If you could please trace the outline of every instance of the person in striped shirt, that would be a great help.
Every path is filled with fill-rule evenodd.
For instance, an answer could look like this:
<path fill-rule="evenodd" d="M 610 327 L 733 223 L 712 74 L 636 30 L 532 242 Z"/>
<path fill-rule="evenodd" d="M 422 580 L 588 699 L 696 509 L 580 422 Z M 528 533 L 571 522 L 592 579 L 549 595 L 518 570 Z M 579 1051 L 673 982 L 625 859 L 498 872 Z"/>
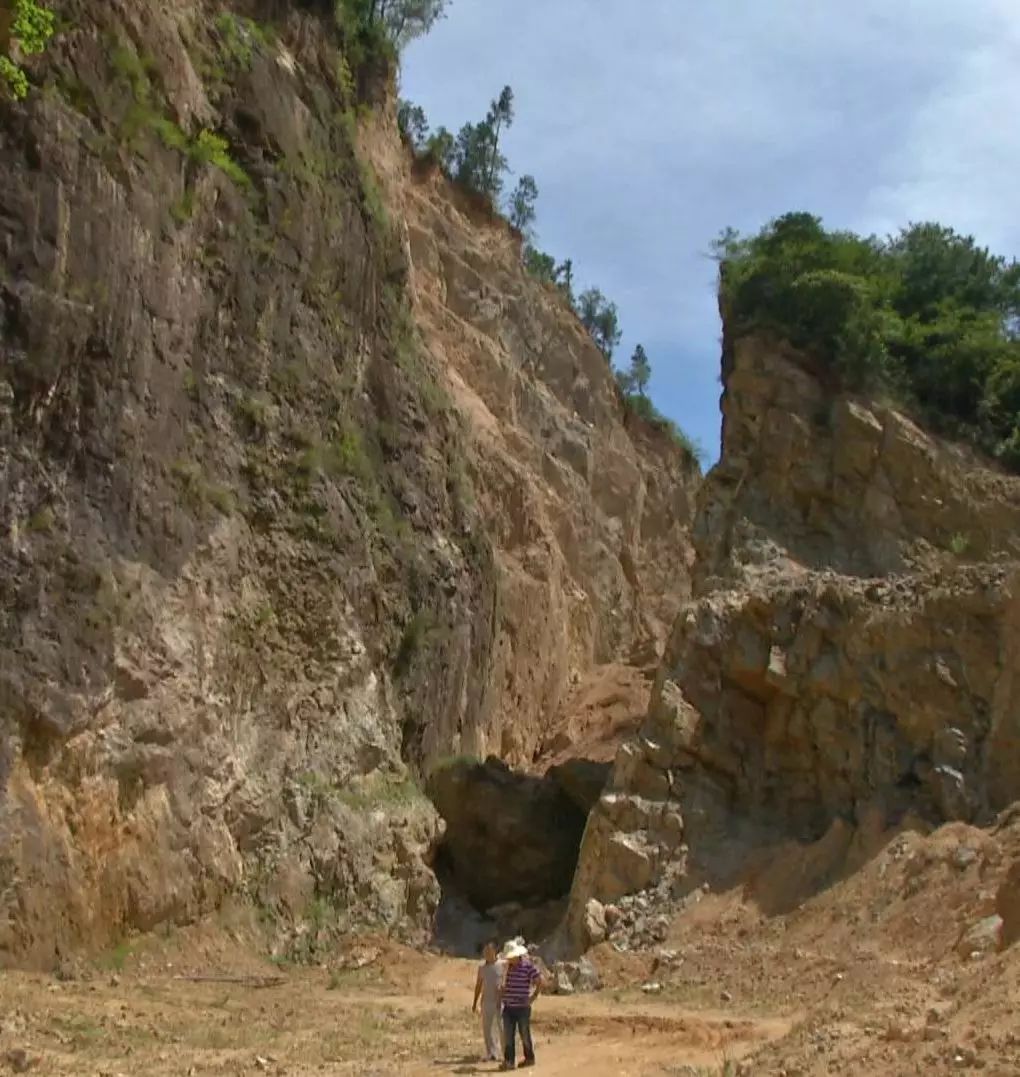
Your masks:
<path fill-rule="evenodd" d="M 524 1053 L 523 1067 L 535 1066 L 535 1055 L 530 1026 L 532 1006 L 541 989 L 541 978 L 539 970 L 529 957 L 527 948 L 518 940 L 507 944 L 501 956 L 506 965 L 501 986 L 500 996 L 502 1005 L 504 1041 L 504 1060 L 500 1070 L 511 1070 L 515 1069 L 516 1036 L 519 1031 Z"/>

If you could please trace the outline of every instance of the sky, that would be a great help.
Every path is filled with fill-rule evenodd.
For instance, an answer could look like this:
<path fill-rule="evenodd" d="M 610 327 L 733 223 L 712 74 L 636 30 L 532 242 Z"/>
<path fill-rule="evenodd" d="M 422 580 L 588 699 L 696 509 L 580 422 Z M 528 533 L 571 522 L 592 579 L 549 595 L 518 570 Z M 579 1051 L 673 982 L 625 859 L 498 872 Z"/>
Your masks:
<path fill-rule="evenodd" d="M 884 235 L 912 221 L 937 220 L 1012 258 L 1020 249 L 1020 0 L 588 0 L 451 0 L 447 18 L 404 54 L 401 94 L 424 107 L 432 123 L 453 129 L 482 117 L 505 83 L 516 91 L 516 119 L 503 144 L 514 174 L 533 174 L 539 186 L 537 244 L 559 259 L 573 258 L 578 290 L 594 284 L 619 306 L 624 338 L 615 358 L 625 363 L 637 342 L 643 343 L 654 365 L 650 393 L 657 406 L 703 446 L 709 465 L 719 455 L 719 330 L 711 242 L 727 225 L 751 233 L 782 213 L 801 209 L 820 215 L 828 226 Z"/>

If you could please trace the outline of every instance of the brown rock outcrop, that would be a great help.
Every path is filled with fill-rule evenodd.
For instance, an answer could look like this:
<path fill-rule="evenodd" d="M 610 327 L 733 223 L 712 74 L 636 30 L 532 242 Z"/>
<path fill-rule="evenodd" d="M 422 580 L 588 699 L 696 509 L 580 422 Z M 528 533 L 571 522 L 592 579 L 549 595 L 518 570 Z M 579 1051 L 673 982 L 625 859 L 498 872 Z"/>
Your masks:
<path fill-rule="evenodd" d="M 827 842 L 840 826 L 845 867 L 872 840 L 855 842 L 854 827 L 881 834 L 909 819 L 986 821 L 1020 795 L 1020 677 L 1020 564 L 1016 562 L 1020 482 L 985 465 L 968 451 L 942 443 L 893 410 L 832 394 L 804 358 L 756 338 L 736 342 L 726 351 L 723 456 L 701 490 L 696 524 L 695 600 L 681 613 L 660 667 L 644 729 L 618 755 L 609 789 L 588 823 L 568 915 L 568 933 L 574 950 L 589 945 L 584 912 L 590 899 L 608 901 L 647 888 L 676 899 L 702 884 L 727 885 L 742 877 L 750 853 L 790 841 Z M 841 868 L 827 853 L 828 870 L 818 885 Z"/>
<path fill-rule="evenodd" d="M 996 912 L 1002 922 L 1000 944 L 1003 949 L 1015 945 L 1020 938 L 1020 860 L 1015 860 L 1009 866 L 996 894 Z"/>
<path fill-rule="evenodd" d="M 537 284 L 522 272 L 521 241 L 502 221 L 492 220 L 436 170 L 412 164 L 390 135 L 392 119 L 381 115 L 362 141 L 405 227 L 417 321 L 437 366 L 448 374 L 451 394 L 465 420 L 470 447 L 469 468 L 485 527 L 494 544 L 498 611 L 489 680 L 492 692 L 483 722 L 462 728 L 456 750 L 482 757 L 493 751 L 512 765 L 529 765 L 544 746 L 546 730 L 563 707 L 572 682 L 595 666 L 660 653 L 679 609 L 689 597 L 693 552 L 688 533 L 701 473 L 686 452 L 656 428 L 631 415 L 623 419 L 611 369 L 557 289 Z"/>
<path fill-rule="evenodd" d="M 388 208 L 356 143 L 355 104 L 339 71 L 335 24 L 285 0 L 214 13 L 188 0 L 162 6 L 64 0 L 60 34 L 32 70 L 48 87 L 0 113 L 0 961 L 50 964 L 60 951 L 111 944 L 129 930 L 199 917 L 233 890 L 251 895 L 285 926 L 327 906 L 335 924 L 370 923 L 420 938 L 439 894 L 427 862 L 441 825 L 413 779 L 438 755 L 495 748 L 511 760 L 530 761 L 573 673 L 663 642 L 688 589 L 686 528 L 697 470 L 669 440 L 625 424 L 607 366 L 558 298 L 527 278 L 505 225 L 472 218 L 443 180 L 413 176 L 390 117 L 363 134 L 382 170 Z M 271 35 L 240 16 L 273 20 Z"/>
<path fill-rule="evenodd" d="M 849 576 L 880 576 L 964 560 L 1008 560 L 1020 557 L 1020 480 L 992 468 L 971 449 L 936 438 L 895 408 L 837 392 L 817 363 L 774 340 L 753 336 L 726 343 L 724 357 L 723 434 L 721 459 L 700 489 L 694 536 L 697 552 L 696 584 L 699 593 L 753 579 L 757 575 L 825 569 Z"/>

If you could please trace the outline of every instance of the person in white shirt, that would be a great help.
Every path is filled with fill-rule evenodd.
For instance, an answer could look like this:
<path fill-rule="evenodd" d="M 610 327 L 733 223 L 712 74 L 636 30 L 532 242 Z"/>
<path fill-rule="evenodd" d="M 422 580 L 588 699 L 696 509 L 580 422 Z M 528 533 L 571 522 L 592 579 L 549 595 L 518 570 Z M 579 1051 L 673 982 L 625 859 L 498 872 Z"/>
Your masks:
<path fill-rule="evenodd" d="M 476 980 L 472 1012 L 477 1014 L 480 1004 L 483 1036 L 487 1061 L 496 1061 L 503 1057 L 503 1045 L 500 991 L 505 965 L 498 958 L 497 944 L 491 941 L 484 946 L 483 956 L 484 960 L 479 966 Z"/>

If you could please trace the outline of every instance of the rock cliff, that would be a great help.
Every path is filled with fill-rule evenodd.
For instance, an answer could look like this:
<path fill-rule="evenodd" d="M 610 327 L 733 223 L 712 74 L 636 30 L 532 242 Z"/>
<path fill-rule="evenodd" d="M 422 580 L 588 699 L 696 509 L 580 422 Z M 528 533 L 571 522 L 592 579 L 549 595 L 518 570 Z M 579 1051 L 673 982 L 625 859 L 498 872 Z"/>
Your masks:
<path fill-rule="evenodd" d="M 332 21 L 297 0 L 217 6 L 186 0 L 158 6 L 67 0 L 54 4 L 63 30 L 31 70 L 38 87 L 24 103 L 0 105 L 0 962 L 48 965 L 74 947 L 102 948 L 130 930 L 195 919 L 233 892 L 247 895 L 286 936 L 320 926 L 374 924 L 420 938 L 440 896 L 429 863 L 441 825 L 419 782 L 438 758 L 461 751 L 526 764 L 538 754 L 564 694 L 596 666 L 660 651 L 689 592 L 689 524 L 698 469 L 667 437 L 624 418 L 608 366 L 558 297 L 522 273 L 518 237 L 474 208 L 438 175 L 417 171 L 399 142 L 379 73 L 359 71 Z"/>
<path fill-rule="evenodd" d="M 521 237 L 448 182 L 437 169 L 415 165 L 392 137 L 394 118 L 384 110 L 366 130 L 362 141 L 403 229 L 417 323 L 438 369 L 445 371 L 454 403 L 465 421 L 469 446 L 467 461 L 486 532 L 493 539 L 498 599 L 486 720 L 465 731 L 458 748 L 481 759 L 492 751 L 511 764 L 528 765 L 541 749 L 542 734 L 581 674 L 619 659 L 645 661 L 660 653 L 677 613 L 690 594 L 689 569 L 694 557 L 689 532 L 700 475 L 694 460 L 655 427 L 621 411 L 615 382 L 608 364 L 555 288 L 539 285 L 521 273 Z"/>
<path fill-rule="evenodd" d="M 696 523 L 695 598 L 679 617 L 660 667 L 644 729 L 620 749 L 608 790 L 589 819 L 568 914 L 568 935 L 574 950 L 600 940 L 605 928 L 599 905 L 647 889 L 665 904 L 681 901 L 702 885 L 727 886 L 742 879 L 752 856 L 790 841 L 822 844 L 824 867 L 790 890 L 797 901 L 871 852 L 883 835 L 898 827 L 931 825 L 948 820 L 986 821 L 1020 795 L 1017 749 L 1020 745 L 1020 567 L 1016 555 L 1020 481 L 993 469 L 968 451 L 932 438 L 897 410 L 838 392 L 818 365 L 774 341 L 752 337 L 725 342 L 722 457 L 700 491 Z"/>

